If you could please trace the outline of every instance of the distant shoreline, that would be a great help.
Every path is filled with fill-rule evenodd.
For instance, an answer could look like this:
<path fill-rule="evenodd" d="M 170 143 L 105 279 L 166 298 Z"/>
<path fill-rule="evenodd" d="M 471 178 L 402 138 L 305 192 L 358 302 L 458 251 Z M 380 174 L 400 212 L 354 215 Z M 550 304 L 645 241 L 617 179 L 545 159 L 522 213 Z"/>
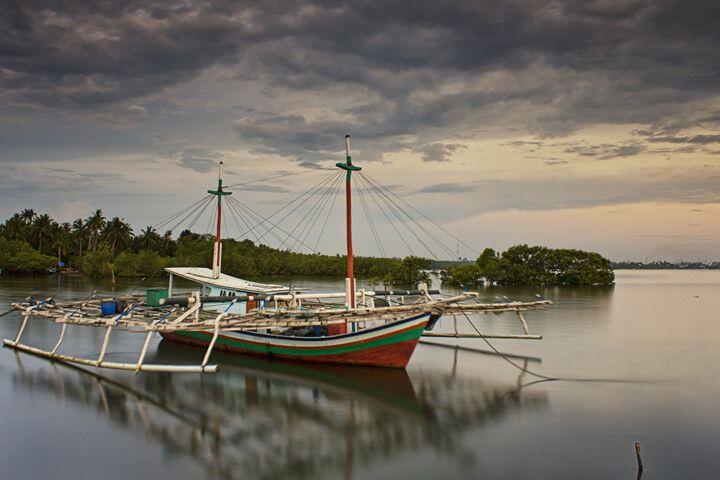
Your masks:
<path fill-rule="evenodd" d="M 613 270 L 720 270 L 720 262 L 714 262 L 713 264 L 707 265 L 694 265 L 690 266 L 682 265 L 663 265 L 661 266 L 649 264 L 637 265 L 613 264 L 612 267 Z"/>

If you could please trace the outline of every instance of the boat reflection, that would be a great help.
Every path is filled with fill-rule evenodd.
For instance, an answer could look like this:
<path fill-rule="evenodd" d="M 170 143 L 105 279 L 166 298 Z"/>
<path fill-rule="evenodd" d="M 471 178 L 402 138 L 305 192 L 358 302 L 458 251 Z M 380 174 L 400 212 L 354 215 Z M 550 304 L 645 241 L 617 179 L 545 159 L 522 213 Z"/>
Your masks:
<path fill-rule="evenodd" d="M 212 375 L 198 375 L 165 373 L 131 376 L 126 373 L 97 372 L 63 364 L 37 360 L 16 352 L 18 367 L 13 374 L 14 383 L 33 392 L 55 395 L 63 400 L 102 412 L 109 421 L 157 442 L 170 452 L 189 456 L 202 463 L 213 477 L 230 479 L 247 477 L 286 478 L 351 477 L 356 469 L 411 451 L 427 450 L 458 459 L 466 459 L 474 454 L 459 440 L 469 431 L 521 409 L 545 407 L 548 398 L 540 389 L 523 391 L 522 378 L 505 385 L 488 384 L 477 378 L 443 373 L 419 373 L 411 378 L 405 370 L 309 365 L 271 361 L 234 355 L 213 357 L 222 365 L 220 371 Z M 181 361 L 197 358 L 197 349 L 160 342 L 154 361 Z"/>

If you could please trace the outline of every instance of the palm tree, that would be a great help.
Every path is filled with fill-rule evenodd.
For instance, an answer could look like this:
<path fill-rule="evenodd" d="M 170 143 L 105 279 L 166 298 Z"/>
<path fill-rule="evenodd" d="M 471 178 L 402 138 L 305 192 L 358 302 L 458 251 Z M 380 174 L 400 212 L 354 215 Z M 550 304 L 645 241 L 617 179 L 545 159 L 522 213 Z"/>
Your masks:
<path fill-rule="evenodd" d="M 73 242 L 77 245 L 78 249 L 78 256 L 82 257 L 83 246 L 86 240 L 87 232 L 87 226 L 82 218 L 78 218 L 73 222 L 72 227 L 72 236 Z"/>
<path fill-rule="evenodd" d="M 111 221 L 108 222 L 103 230 L 103 240 L 110 245 L 112 254 L 114 256 L 118 248 L 122 249 L 127 247 L 131 242 L 133 235 L 132 227 L 122 219 L 118 217 L 114 217 Z"/>
<path fill-rule="evenodd" d="M 55 224 L 52 240 L 52 248 L 57 252 L 58 264 L 62 263 L 63 254 L 67 252 L 70 246 L 70 244 L 72 229 L 70 223 L 64 223 L 62 224 Z"/>
<path fill-rule="evenodd" d="M 36 213 L 34 209 L 24 209 L 19 215 L 25 223 L 26 225 L 30 225 L 36 217 Z"/>
<path fill-rule="evenodd" d="M 166 256 L 170 256 L 174 255 L 175 251 L 174 247 L 175 245 L 172 236 L 173 233 L 172 230 L 166 230 L 162 238 L 163 242 L 163 250 L 162 255 Z"/>
<path fill-rule="evenodd" d="M 3 228 L 4 236 L 10 240 L 14 240 L 27 241 L 27 233 L 28 227 L 20 213 L 16 213 L 6 221 Z"/>
<path fill-rule="evenodd" d="M 100 231 L 104 228 L 106 224 L 106 220 L 101 209 L 97 209 L 86 221 L 86 225 L 90 233 L 88 243 L 88 250 L 92 249 L 93 252 L 97 250 L 98 242 Z"/>
<path fill-rule="evenodd" d="M 162 238 L 152 226 L 147 226 L 136 239 L 136 246 L 137 250 L 149 250 L 156 251 L 159 249 Z"/>
<path fill-rule="evenodd" d="M 47 240 L 51 238 L 53 233 L 55 223 L 48 214 L 43 214 L 36 217 L 32 225 L 33 235 L 37 242 L 37 250 L 41 253 L 43 253 L 43 246 L 44 240 Z"/>

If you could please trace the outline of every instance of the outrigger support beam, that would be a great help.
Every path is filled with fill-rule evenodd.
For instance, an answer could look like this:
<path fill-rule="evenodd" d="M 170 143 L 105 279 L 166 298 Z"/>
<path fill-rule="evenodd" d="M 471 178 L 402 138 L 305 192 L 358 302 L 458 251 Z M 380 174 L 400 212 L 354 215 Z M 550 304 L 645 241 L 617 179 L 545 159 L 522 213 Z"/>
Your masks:
<path fill-rule="evenodd" d="M 500 339 L 514 339 L 537 340 L 541 340 L 543 335 L 513 335 L 509 334 L 507 335 L 464 333 L 441 333 L 425 332 L 421 336 L 426 337 L 458 338 L 477 338 Z"/>
<path fill-rule="evenodd" d="M 33 306 L 23 311 L 23 320 L 14 340 L 4 339 L 2 344 L 7 347 L 12 348 L 52 360 L 103 368 L 123 370 L 132 370 L 136 372 L 144 371 L 190 373 L 213 373 L 217 371 L 218 365 L 207 365 L 212 345 L 208 350 L 202 364 L 198 366 L 194 365 L 143 364 L 152 333 L 157 329 L 149 327 L 138 361 L 134 363 L 110 362 L 104 361 L 110 337 L 114 324 L 107 325 L 105 334 L 98 358 L 94 360 L 63 354 L 56 353 L 65 337 L 67 323 L 63 323 L 59 338 L 52 350 L 49 351 L 27 345 L 20 342 L 32 310 L 37 306 Z M 218 326 L 220 320 L 226 314 L 220 314 L 216 321 Z M 192 314 L 194 309 L 190 308 L 186 314 Z M 64 319 L 66 322 L 71 315 L 66 315 Z M 197 308 L 201 307 L 198 303 Z M 152 327 L 157 326 L 153 323 Z"/>
<path fill-rule="evenodd" d="M 208 365 L 204 366 L 190 365 L 141 364 L 138 369 L 138 363 L 102 362 L 102 365 L 98 365 L 97 361 L 69 355 L 59 354 L 52 354 L 51 352 L 19 343 L 4 339 L 3 344 L 8 347 L 53 360 L 96 367 L 101 366 L 102 368 L 124 370 L 151 372 L 167 372 L 190 373 L 213 373 L 217 371 L 219 365 Z"/>

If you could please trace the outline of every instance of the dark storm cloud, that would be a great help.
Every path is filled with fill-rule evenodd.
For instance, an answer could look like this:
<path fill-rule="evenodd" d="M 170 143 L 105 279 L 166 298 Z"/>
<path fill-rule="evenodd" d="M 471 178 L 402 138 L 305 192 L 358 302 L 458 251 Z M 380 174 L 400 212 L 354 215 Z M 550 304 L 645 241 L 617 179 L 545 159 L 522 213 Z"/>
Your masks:
<path fill-rule="evenodd" d="M 311 118 L 286 114 L 281 106 L 269 114 L 247 109 L 233 127 L 256 150 L 291 156 L 302 162 L 316 162 L 335 153 L 338 136 L 350 130 L 358 140 L 372 140 L 373 150 L 365 151 L 367 159 L 382 159 L 381 152 L 420 149 L 449 139 L 472 135 L 486 127 L 508 125 L 544 136 L 562 135 L 595 123 L 653 123 L 664 117 L 681 116 L 683 106 L 720 94 L 720 27 L 720 3 L 713 1 L 655 1 L 615 0 L 542 2 L 531 0 L 431 2 L 288 2 L 110 1 L 98 2 L 7 1 L 0 13 L 0 82 L 5 114 L 41 112 L 46 109 L 92 111 L 116 108 L 142 116 L 146 113 L 137 101 L 198 76 L 208 68 L 219 65 L 235 70 L 238 79 L 264 84 L 269 98 L 284 91 L 320 91 L 340 85 L 362 101 L 336 106 L 337 118 Z M 191 158 L 186 166 L 204 171 L 203 158 Z M 626 157 L 638 153 L 630 146 L 613 154 Z M 430 151 L 429 158 L 446 159 L 447 155 Z"/>

